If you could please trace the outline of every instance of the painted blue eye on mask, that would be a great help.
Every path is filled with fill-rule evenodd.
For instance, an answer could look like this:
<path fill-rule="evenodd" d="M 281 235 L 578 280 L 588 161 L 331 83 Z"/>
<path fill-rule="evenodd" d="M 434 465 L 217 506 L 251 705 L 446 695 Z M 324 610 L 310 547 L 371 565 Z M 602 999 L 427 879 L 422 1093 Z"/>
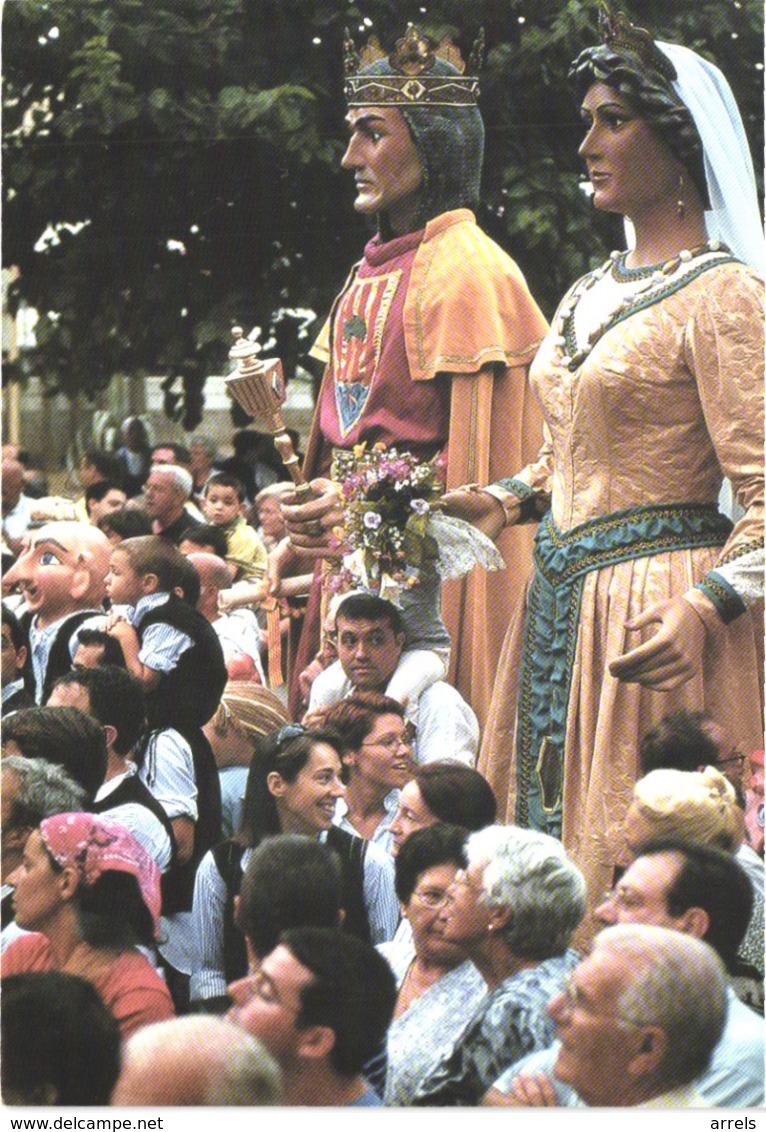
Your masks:
<path fill-rule="evenodd" d="M 39 560 L 40 564 L 44 566 L 55 565 L 61 565 L 61 559 L 52 551 L 45 551 L 41 553 Z"/>

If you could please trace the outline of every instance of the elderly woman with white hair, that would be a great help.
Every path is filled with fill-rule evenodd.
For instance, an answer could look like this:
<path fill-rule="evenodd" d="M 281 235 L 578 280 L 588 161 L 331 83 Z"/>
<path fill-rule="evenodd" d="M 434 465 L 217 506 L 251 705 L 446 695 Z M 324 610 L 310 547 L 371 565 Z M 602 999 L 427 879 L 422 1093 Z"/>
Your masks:
<path fill-rule="evenodd" d="M 420 1083 L 411 1102 L 416 1105 L 476 1105 L 502 1069 L 532 1050 L 547 1048 L 554 1038 L 553 1024 L 546 1012 L 547 1002 L 560 991 L 579 958 L 568 946 L 586 908 L 586 883 L 580 870 L 569 860 L 560 842 L 547 834 L 509 826 L 492 826 L 471 835 L 466 844 L 467 868 L 457 871 L 448 891 L 449 898 L 441 917 L 444 940 L 454 943 L 472 961 L 487 984 L 488 994 L 450 1051 L 437 1062 Z"/>
<path fill-rule="evenodd" d="M 643 844 L 660 838 L 675 837 L 716 846 L 738 858 L 744 839 L 744 812 L 738 804 L 734 786 L 713 766 L 698 772 L 657 769 L 635 783 L 632 800 L 623 825 L 623 834 L 629 858 L 619 863 L 628 864 L 638 855 Z M 764 946 L 764 900 L 762 890 L 754 885 L 754 902 L 750 923 L 739 953 L 743 972 L 735 971 L 734 987 L 745 1002 L 758 1008 L 763 1006 Z"/>

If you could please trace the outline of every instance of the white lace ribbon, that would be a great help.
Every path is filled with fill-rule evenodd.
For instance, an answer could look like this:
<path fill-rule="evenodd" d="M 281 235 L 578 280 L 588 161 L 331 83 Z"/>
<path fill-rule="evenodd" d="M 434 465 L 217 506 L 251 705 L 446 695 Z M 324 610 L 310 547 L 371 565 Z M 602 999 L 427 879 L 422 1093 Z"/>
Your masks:
<path fill-rule="evenodd" d="M 439 548 L 439 557 L 435 566 L 443 579 L 453 579 L 461 577 L 470 572 L 477 564 L 490 571 L 505 569 L 505 565 L 502 556 L 494 543 L 473 525 L 463 520 L 436 512 L 430 512 L 427 531 L 436 541 Z"/>

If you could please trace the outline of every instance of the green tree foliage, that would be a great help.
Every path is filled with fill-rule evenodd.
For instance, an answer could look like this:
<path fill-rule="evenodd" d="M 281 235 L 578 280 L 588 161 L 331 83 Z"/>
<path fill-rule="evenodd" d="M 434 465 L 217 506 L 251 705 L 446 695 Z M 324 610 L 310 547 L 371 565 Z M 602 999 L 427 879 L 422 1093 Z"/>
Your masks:
<path fill-rule="evenodd" d="M 93 390 L 105 386 L 114 373 L 160 373 L 184 379 L 183 422 L 193 428 L 199 417 L 204 377 L 224 368 L 233 323 L 270 327 L 289 374 L 304 345 L 289 310 L 308 307 L 323 317 L 368 233 L 352 209 L 352 180 L 339 166 L 344 144 L 341 43 L 347 25 L 360 45 L 373 30 L 388 48 L 411 20 L 437 40 L 449 31 L 467 56 L 479 26 L 485 25 L 488 48 L 481 103 L 488 131 L 480 222 L 520 263 L 547 314 L 570 282 L 613 245 L 619 234 L 612 219 L 592 216 L 578 186 L 578 120 L 564 79 L 571 58 L 595 37 L 595 4 L 570 0 L 357 0 L 14 0 L 3 7 L 4 165 L 3 263 L 22 269 L 12 297 L 40 311 L 34 366 L 50 389 Z M 733 84 L 759 164 L 762 147 L 762 5 L 753 0 L 628 0 L 631 17 L 663 38 L 683 42 L 716 60 Z"/>

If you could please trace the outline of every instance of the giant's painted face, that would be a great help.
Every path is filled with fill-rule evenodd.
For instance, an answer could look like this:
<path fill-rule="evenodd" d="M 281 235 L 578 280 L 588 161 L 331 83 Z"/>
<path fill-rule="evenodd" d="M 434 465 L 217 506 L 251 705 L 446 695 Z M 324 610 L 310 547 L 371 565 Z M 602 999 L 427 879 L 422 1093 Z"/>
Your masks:
<path fill-rule="evenodd" d="M 104 597 L 104 586 L 111 546 L 105 535 L 99 530 L 77 522 L 54 522 L 32 532 L 26 548 L 4 577 L 4 583 L 20 585 L 27 606 L 36 617 L 38 626 L 43 629 L 77 610 L 100 607 Z"/>
<path fill-rule="evenodd" d="M 594 191 L 593 204 L 595 208 L 628 216 L 635 222 L 656 211 L 669 198 L 678 196 L 679 179 L 685 170 L 667 148 L 650 122 L 639 113 L 627 98 L 603 83 L 596 82 L 590 87 L 579 110 L 586 135 L 579 149 Z"/>
<path fill-rule="evenodd" d="M 393 232 L 403 234 L 410 231 L 415 218 L 422 191 L 424 172 L 414 141 L 403 115 L 396 107 L 351 108 L 347 117 L 351 137 L 342 161 L 343 168 L 354 171 L 357 195 L 354 204 L 356 211 L 365 214 L 387 213 Z"/>

